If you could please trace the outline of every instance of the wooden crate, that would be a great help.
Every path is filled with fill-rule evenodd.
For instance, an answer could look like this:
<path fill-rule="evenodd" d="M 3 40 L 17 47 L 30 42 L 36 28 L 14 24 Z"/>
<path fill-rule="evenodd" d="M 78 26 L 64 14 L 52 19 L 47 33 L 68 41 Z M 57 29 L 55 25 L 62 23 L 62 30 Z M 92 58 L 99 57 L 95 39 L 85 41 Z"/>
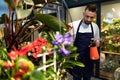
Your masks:
<path fill-rule="evenodd" d="M 102 70 L 100 70 L 100 76 L 104 78 L 109 80 L 113 80 L 114 76 L 114 72 L 106 72 Z"/>

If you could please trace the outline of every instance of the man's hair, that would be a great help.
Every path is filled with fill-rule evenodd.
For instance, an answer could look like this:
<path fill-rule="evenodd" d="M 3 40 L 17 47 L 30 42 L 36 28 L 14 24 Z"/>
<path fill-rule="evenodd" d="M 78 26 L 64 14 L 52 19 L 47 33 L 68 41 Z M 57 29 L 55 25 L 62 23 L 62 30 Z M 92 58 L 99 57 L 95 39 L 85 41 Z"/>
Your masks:
<path fill-rule="evenodd" d="M 97 12 L 97 6 L 94 4 L 88 4 L 85 9 L 86 10 L 92 11 L 93 12 Z"/>

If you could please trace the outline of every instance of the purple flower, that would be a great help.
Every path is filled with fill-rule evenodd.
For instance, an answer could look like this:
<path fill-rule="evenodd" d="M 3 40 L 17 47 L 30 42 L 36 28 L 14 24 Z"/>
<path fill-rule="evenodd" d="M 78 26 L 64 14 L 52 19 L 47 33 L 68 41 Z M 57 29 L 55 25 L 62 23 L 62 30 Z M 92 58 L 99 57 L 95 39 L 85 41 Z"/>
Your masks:
<path fill-rule="evenodd" d="M 70 33 L 68 32 L 66 32 L 64 36 L 65 37 L 71 37 Z"/>
<path fill-rule="evenodd" d="M 53 43 L 52 44 L 59 46 L 62 45 L 56 40 L 51 42 Z"/>
<path fill-rule="evenodd" d="M 55 39 L 56 40 L 51 42 L 55 45 L 59 45 L 58 46 L 62 44 L 66 46 L 70 45 L 73 41 L 73 39 L 69 32 L 67 32 L 64 36 L 60 34 L 56 34 L 54 35 Z"/>
<path fill-rule="evenodd" d="M 65 46 L 70 45 L 73 41 L 73 39 L 69 32 L 68 32 L 64 35 L 64 39 L 63 43 Z"/>
<path fill-rule="evenodd" d="M 69 32 L 67 32 L 64 36 L 60 34 L 56 34 L 54 35 L 55 39 L 55 41 L 52 41 L 53 44 L 61 47 L 60 48 L 58 51 L 61 53 L 62 53 L 63 56 L 66 56 L 70 54 L 72 52 L 66 49 L 65 50 L 65 45 L 66 47 L 72 43 L 73 43 L 73 39 Z"/>
<path fill-rule="evenodd" d="M 63 35 L 59 34 L 55 34 L 54 37 L 55 37 L 55 41 L 53 41 L 51 42 L 55 45 L 59 45 L 58 46 L 61 44 L 62 44 L 63 40 Z"/>
<path fill-rule="evenodd" d="M 58 41 L 60 43 L 64 42 L 63 41 L 63 35 L 59 34 L 55 34 L 57 35 L 54 35 L 56 41 Z"/>
<path fill-rule="evenodd" d="M 64 48 L 60 48 L 59 51 L 60 52 L 61 52 L 63 56 L 66 56 L 70 54 L 72 52 Z"/>

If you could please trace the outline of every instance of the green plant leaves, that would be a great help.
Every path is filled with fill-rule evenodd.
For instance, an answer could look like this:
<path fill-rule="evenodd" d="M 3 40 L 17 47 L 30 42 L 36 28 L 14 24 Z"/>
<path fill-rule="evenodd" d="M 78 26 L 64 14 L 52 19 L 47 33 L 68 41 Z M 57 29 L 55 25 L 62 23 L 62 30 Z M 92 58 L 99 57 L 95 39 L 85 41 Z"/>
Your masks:
<path fill-rule="evenodd" d="M 7 52 L 6 48 L 2 47 L 0 47 L 0 58 L 3 59 L 7 59 L 8 58 L 7 53 Z"/>
<path fill-rule="evenodd" d="M 71 70 L 74 66 L 85 67 L 85 66 L 82 62 L 78 62 L 74 60 L 67 60 L 62 64 L 61 69 L 70 69 L 71 67 Z"/>
<path fill-rule="evenodd" d="M 62 21 L 57 19 L 56 17 L 46 14 L 41 14 L 37 13 L 33 16 L 35 16 L 35 19 L 40 21 L 44 24 L 48 26 L 49 28 L 50 29 L 54 31 L 60 31 L 62 34 L 66 32 L 66 26 Z"/>
<path fill-rule="evenodd" d="M 31 73 L 30 80 L 46 80 L 45 77 L 45 75 L 40 71 L 34 71 Z"/>
<path fill-rule="evenodd" d="M 13 0 L 4 0 L 9 8 L 12 8 L 12 10 L 15 10 L 15 3 L 14 5 Z"/>

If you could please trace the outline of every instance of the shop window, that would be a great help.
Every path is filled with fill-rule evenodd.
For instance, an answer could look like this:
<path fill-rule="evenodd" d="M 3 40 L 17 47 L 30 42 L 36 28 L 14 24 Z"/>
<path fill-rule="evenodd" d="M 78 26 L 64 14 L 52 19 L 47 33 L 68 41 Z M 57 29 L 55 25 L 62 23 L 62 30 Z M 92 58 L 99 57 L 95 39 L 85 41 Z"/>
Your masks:
<path fill-rule="evenodd" d="M 120 8 L 119 10 L 120 1 L 115 0 L 117 1 L 106 2 L 101 4 L 101 54 L 105 55 L 104 58 L 105 56 L 104 60 L 100 60 L 102 61 L 101 64 L 102 62 L 101 67 L 101 75 L 105 77 L 110 80 L 113 80 L 115 77 L 114 72 L 115 74 L 116 69 L 119 68 L 120 64 Z"/>
<path fill-rule="evenodd" d="M 101 18 L 102 22 L 101 25 L 102 35 L 101 33 L 102 37 L 102 44 L 101 49 L 105 51 L 107 51 L 119 53 L 120 51 L 119 47 L 120 49 L 120 9 L 118 8 L 120 4 L 120 1 L 118 2 L 113 1 L 115 2 L 104 3 L 100 6 L 102 6 L 101 9 L 101 16 L 102 20 Z"/>

